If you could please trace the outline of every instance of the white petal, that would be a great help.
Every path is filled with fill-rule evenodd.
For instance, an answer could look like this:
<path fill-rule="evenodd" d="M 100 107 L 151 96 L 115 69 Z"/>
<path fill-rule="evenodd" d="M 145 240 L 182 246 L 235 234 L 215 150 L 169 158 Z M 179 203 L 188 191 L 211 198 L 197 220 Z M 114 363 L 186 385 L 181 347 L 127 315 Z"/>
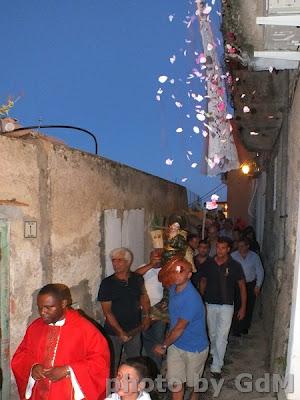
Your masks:
<path fill-rule="evenodd" d="M 251 130 L 250 135 L 255 136 L 259 135 L 259 133 L 254 131 L 252 131 Z"/>
<path fill-rule="evenodd" d="M 204 115 L 202 114 L 196 114 L 196 118 L 200 121 L 204 121 L 206 119 Z"/>
<path fill-rule="evenodd" d="M 248 106 L 244 106 L 243 108 L 243 112 L 245 113 L 249 113 L 250 112 L 250 108 Z"/>
<path fill-rule="evenodd" d="M 168 165 L 172 165 L 174 160 L 173 160 L 169 158 L 167 160 L 166 158 L 165 164 Z"/>
<path fill-rule="evenodd" d="M 170 14 L 172 15 L 168 15 L 170 16 L 168 17 L 170 22 L 172 22 L 174 18 L 174 14 Z"/>
<path fill-rule="evenodd" d="M 156 100 L 158 101 L 162 100 L 161 99 L 160 95 L 156 95 Z"/>
<path fill-rule="evenodd" d="M 177 108 L 182 108 L 183 107 L 182 103 L 181 103 L 177 101 L 176 100 L 175 104 Z"/>
<path fill-rule="evenodd" d="M 203 137 L 207 138 L 206 137 L 208 136 L 208 132 L 204 130 L 202 132 Z"/>
<path fill-rule="evenodd" d="M 159 95 L 163 93 L 162 87 L 161 89 L 160 87 L 157 91 L 157 95 L 158 93 Z"/>
<path fill-rule="evenodd" d="M 208 43 L 207 48 L 208 51 L 212 51 L 214 47 L 211 43 Z"/>
<path fill-rule="evenodd" d="M 186 114 L 186 117 L 189 118 L 190 118 L 190 114 Z"/>
<path fill-rule="evenodd" d="M 173 83 L 174 85 L 175 81 L 174 79 L 170 79 L 169 81 L 172 85 Z"/>
<path fill-rule="evenodd" d="M 195 134 L 199 134 L 200 132 L 200 131 L 199 127 L 195 126 L 194 125 L 193 130 Z"/>
<path fill-rule="evenodd" d="M 210 13 L 212 9 L 212 7 L 208 5 L 206 5 L 204 9 L 203 8 L 202 13 L 206 15 Z"/>
<path fill-rule="evenodd" d="M 198 164 L 196 163 L 192 163 L 191 166 L 192 168 L 196 168 Z"/>
<path fill-rule="evenodd" d="M 177 128 L 176 131 L 178 133 L 182 133 L 183 132 L 183 128 Z"/>
<path fill-rule="evenodd" d="M 269 72 L 272 73 L 274 69 L 274 67 L 270 66 L 269 68 Z"/>
<path fill-rule="evenodd" d="M 246 95 L 247 94 L 243 94 L 242 93 L 241 98 L 244 98 Z"/>
<path fill-rule="evenodd" d="M 189 179 L 185 177 L 185 178 L 180 179 L 182 180 L 180 181 L 185 182 Z"/>
<path fill-rule="evenodd" d="M 232 114 L 227 113 L 229 114 L 226 115 L 226 119 L 229 120 L 233 118 Z"/>
<path fill-rule="evenodd" d="M 164 75 L 163 75 L 159 77 L 158 80 L 160 83 L 165 83 L 167 81 L 168 77 Z"/>
<path fill-rule="evenodd" d="M 192 151 L 191 152 L 190 150 L 186 152 L 190 155 L 192 155 Z"/>
<path fill-rule="evenodd" d="M 172 55 L 174 56 L 170 57 L 170 63 L 173 64 L 175 63 L 176 59 L 176 55 Z"/>

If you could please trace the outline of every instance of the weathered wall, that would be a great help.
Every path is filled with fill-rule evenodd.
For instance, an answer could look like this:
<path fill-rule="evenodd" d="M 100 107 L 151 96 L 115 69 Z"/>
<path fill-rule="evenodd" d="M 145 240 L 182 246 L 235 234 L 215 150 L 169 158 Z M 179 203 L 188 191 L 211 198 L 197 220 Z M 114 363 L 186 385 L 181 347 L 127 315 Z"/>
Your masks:
<path fill-rule="evenodd" d="M 282 128 L 279 140 L 273 151 L 267 175 L 266 210 L 263 253 L 266 275 L 263 292 L 263 313 L 266 330 L 272 333 L 270 344 L 270 359 L 272 370 L 284 373 L 285 368 L 289 329 L 291 299 L 295 253 L 297 226 L 297 206 L 299 197 L 300 181 L 300 118 L 299 114 L 300 104 L 300 86 L 298 82 L 291 110 Z"/>
<path fill-rule="evenodd" d="M 165 216 L 182 211 L 187 205 L 186 188 L 109 160 L 61 146 L 55 146 L 43 140 L 24 141 L 0 136 L 0 200 L 15 200 L 29 205 L 20 207 L 13 201 L 11 205 L 0 205 L 0 218 L 5 218 L 10 225 L 10 284 L 11 306 L 10 332 L 12 353 L 22 336 L 29 321 L 36 316 L 35 298 L 38 288 L 49 282 L 63 282 L 71 287 L 74 300 L 92 316 L 96 315 L 95 300 L 102 273 L 101 252 L 103 240 L 100 223 L 103 210 L 114 208 L 119 210 L 145 208 L 145 253 L 149 248 L 148 228 L 154 215 Z M 38 224 L 38 234 L 36 239 L 24 239 L 24 220 L 35 220 Z"/>
<path fill-rule="evenodd" d="M 243 219 L 246 223 L 250 223 L 249 219 L 248 210 L 249 204 L 251 199 L 252 189 L 252 179 L 242 174 L 241 170 L 236 170 L 228 172 L 227 182 L 228 192 L 227 190 L 228 212 L 228 216 L 234 220 L 235 220 L 239 217 Z"/>

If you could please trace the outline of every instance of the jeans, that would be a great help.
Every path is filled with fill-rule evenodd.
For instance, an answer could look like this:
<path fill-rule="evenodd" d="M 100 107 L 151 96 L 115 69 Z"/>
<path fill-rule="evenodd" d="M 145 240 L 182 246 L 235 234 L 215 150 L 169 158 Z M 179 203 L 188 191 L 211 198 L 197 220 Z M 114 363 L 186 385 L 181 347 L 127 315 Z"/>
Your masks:
<path fill-rule="evenodd" d="M 228 335 L 230 330 L 234 309 L 234 305 L 226 305 L 210 304 L 206 303 L 207 313 L 207 320 L 209 337 L 211 346 L 210 350 L 213 360 L 211 367 L 211 372 L 215 372 L 220 373 L 222 369 L 224 362 L 224 357 L 228 341 Z"/>
<path fill-rule="evenodd" d="M 143 347 L 142 354 L 151 358 L 155 363 L 157 368 L 159 372 L 161 367 L 162 361 L 162 356 L 157 355 L 153 352 L 153 347 L 158 344 L 162 343 L 164 339 L 166 327 L 166 323 L 160 320 L 153 323 L 142 335 L 143 343 Z"/>
<path fill-rule="evenodd" d="M 124 349 L 125 354 L 127 358 L 140 356 L 141 346 L 141 339 L 140 334 L 135 335 L 132 339 L 125 343 L 122 342 L 118 336 L 110 335 L 109 336 L 112 343 L 113 349 L 113 374 L 116 375 L 118 367 L 120 363 L 122 351 Z"/>

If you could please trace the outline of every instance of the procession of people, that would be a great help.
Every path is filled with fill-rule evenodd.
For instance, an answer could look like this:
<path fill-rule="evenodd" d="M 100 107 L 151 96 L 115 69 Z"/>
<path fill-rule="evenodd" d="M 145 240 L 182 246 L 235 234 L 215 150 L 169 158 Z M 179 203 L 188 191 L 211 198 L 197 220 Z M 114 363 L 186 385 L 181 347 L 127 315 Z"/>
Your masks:
<path fill-rule="evenodd" d="M 164 234 L 163 248 L 153 248 L 148 262 L 131 271 L 134 255 L 129 248 L 116 248 L 111 251 L 110 257 L 114 273 L 101 281 L 97 299 L 104 317 L 104 323 L 101 329 L 78 311 L 73 310 L 70 289 L 62 284 L 49 284 L 40 289 L 37 298 L 37 305 L 40 317 L 29 326 L 22 341 L 12 359 L 12 368 L 18 388 L 20 399 L 47 400 L 81 399 L 94 400 L 112 399 L 149 400 L 151 395 L 142 381 L 146 378 L 153 379 L 164 373 L 173 400 L 183 400 L 188 390 L 191 400 L 197 400 L 199 396 L 197 388 L 205 368 L 209 368 L 211 376 L 216 379 L 221 379 L 229 333 L 236 336 L 247 335 L 250 329 L 256 297 L 260 294 L 264 276 L 264 272 L 256 242 L 250 226 L 243 231 L 235 228 L 229 219 L 219 219 L 212 222 L 200 240 L 200 234 L 183 231 L 180 221 L 170 220 Z"/>

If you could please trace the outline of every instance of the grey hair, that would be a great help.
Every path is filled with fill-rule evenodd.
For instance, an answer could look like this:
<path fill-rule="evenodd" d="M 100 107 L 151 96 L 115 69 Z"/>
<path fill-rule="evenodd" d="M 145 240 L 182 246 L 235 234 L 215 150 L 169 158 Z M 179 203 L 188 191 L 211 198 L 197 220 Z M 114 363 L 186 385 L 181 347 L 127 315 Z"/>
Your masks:
<path fill-rule="evenodd" d="M 119 247 L 121 248 L 116 248 L 111 251 L 110 254 L 110 258 L 112 259 L 115 255 L 119 254 L 123 254 L 125 261 L 126 259 L 131 266 L 133 259 L 133 254 L 130 249 L 123 247 Z"/>

